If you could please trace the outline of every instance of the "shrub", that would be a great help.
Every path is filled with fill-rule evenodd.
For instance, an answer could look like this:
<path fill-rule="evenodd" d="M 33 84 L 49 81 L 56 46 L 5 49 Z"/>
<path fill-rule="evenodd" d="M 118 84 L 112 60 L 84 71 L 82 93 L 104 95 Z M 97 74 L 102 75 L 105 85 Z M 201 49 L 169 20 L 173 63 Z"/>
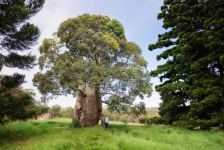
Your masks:
<path fill-rule="evenodd" d="M 3 124 L 10 121 L 20 120 L 24 120 L 24 121 L 35 117 L 41 114 L 47 110 L 44 108 L 42 108 L 42 105 L 37 103 L 34 99 L 33 96 L 32 92 L 25 90 L 21 88 L 17 88 L 7 89 L 0 87 L 0 124 Z"/>
<path fill-rule="evenodd" d="M 162 124 L 165 122 L 161 119 L 163 118 L 158 117 L 155 117 L 151 118 L 143 118 L 139 119 L 139 121 L 140 123 L 149 125 L 152 124 Z"/>

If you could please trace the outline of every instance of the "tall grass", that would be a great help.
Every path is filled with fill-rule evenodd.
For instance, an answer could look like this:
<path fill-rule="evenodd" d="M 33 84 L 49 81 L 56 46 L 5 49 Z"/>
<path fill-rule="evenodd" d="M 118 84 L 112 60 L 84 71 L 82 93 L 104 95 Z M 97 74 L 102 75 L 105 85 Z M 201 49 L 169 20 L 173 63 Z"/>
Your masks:
<path fill-rule="evenodd" d="M 55 119 L 53 120 L 37 122 L 39 121 L 27 122 L 12 122 L 0 128 L 0 150 L 65 150 L 69 149 L 74 150 L 223 150 L 224 146 L 224 133 L 220 131 L 192 131 L 176 128 L 164 126 L 128 126 L 124 124 L 112 124 L 108 130 L 103 129 L 99 126 L 90 128 L 70 128 L 71 120 L 67 119 Z"/>

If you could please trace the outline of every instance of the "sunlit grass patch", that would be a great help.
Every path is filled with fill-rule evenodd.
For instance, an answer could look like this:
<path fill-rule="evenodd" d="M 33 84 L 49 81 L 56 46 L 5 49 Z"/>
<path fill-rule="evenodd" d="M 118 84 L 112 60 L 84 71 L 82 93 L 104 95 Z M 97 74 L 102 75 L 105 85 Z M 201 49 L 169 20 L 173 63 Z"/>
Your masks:
<path fill-rule="evenodd" d="M 0 128 L 0 150 L 71 150 L 141 150 L 171 150 L 175 149 L 180 150 L 222 150 L 224 146 L 224 133 L 221 131 L 193 131 L 165 126 L 143 126 L 129 125 L 122 123 L 111 123 L 109 129 L 104 129 L 100 126 L 88 128 L 71 128 L 71 119 L 51 119 L 53 120 L 41 121 L 19 122 L 13 122 L 1 127 Z"/>

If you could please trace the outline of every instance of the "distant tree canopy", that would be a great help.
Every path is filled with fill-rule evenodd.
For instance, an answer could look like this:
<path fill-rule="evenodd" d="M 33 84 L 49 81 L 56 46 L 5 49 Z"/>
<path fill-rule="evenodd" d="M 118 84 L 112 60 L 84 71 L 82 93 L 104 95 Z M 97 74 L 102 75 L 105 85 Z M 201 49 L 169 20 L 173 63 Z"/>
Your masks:
<path fill-rule="evenodd" d="M 61 108 L 61 106 L 57 105 L 53 105 L 53 106 L 49 108 L 48 113 L 50 114 L 50 118 L 59 118 L 61 117 L 66 118 L 70 118 L 72 119 L 74 115 L 74 108 L 70 107 L 65 108 Z"/>
<path fill-rule="evenodd" d="M 61 113 L 63 118 L 73 118 L 74 114 L 74 108 L 70 107 L 65 108 L 61 109 Z"/>
<path fill-rule="evenodd" d="M 163 83 L 156 87 L 157 91 L 160 93 L 162 101 L 160 109 L 160 114 L 167 122 L 182 125 L 205 126 L 215 126 L 224 123 L 224 43 L 224 0 L 165 0 L 164 4 L 161 8 L 162 12 L 158 16 L 158 18 L 163 20 L 163 27 L 168 30 L 159 36 L 158 42 L 149 46 L 150 50 L 161 48 L 165 48 L 165 51 L 161 54 L 157 56 L 157 60 L 166 59 L 167 61 L 164 65 L 160 65 L 156 70 L 152 71 L 152 76 L 158 76 Z"/>
<path fill-rule="evenodd" d="M 57 105 L 53 105 L 53 106 L 49 108 L 48 113 L 50 113 L 50 115 L 52 118 L 61 117 L 62 117 L 61 110 L 61 106 Z"/>
<path fill-rule="evenodd" d="M 38 28 L 32 24 L 28 23 L 27 20 L 32 16 L 36 14 L 42 7 L 44 3 L 44 0 L 1 0 L 0 3 L 0 72 L 3 66 L 12 68 L 27 69 L 31 69 L 34 65 L 35 57 L 30 54 L 22 55 L 21 51 L 29 49 L 35 42 L 39 36 L 40 33 Z M 31 99 L 33 100 L 32 96 L 28 94 L 18 87 L 24 82 L 24 76 L 17 73 L 11 76 L 7 75 L 0 75 L 0 108 L 5 108 L 0 110 L 1 117 L 0 120 L 9 117 L 15 120 L 17 116 L 18 119 L 24 115 L 16 111 L 13 117 L 8 116 L 4 111 L 13 111 L 13 109 L 25 109 L 30 103 Z M 20 89 L 22 95 L 18 97 L 14 97 L 12 91 L 16 89 Z M 19 106 L 17 103 L 13 103 L 18 99 Z"/>
<path fill-rule="evenodd" d="M 141 50 L 134 42 L 128 42 L 125 36 L 123 27 L 119 21 L 110 18 L 106 16 L 101 16 L 85 14 L 76 18 L 65 20 L 60 26 L 58 30 L 54 35 L 55 38 L 45 39 L 40 47 L 41 56 L 39 59 L 40 68 L 45 72 L 40 72 L 36 74 L 33 80 L 34 84 L 46 98 L 56 95 L 66 94 L 70 93 L 79 97 L 77 102 L 81 104 L 76 104 L 76 114 L 84 110 L 80 107 L 85 105 L 85 101 L 91 100 L 97 106 L 98 120 L 102 111 L 101 98 L 103 103 L 107 104 L 111 110 L 130 112 L 130 111 L 134 112 L 138 110 L 143 112 L 145 108 L 143 102 L 138 105 L 133 105 L 134 100 L 138 95 L 141 99 L 146 95 L 150 95 L 152 90 L 151 89 L 150 78 L 149 74 L 146 70 L 147 63 L 141 55 Z M 87 96 L 92 94 L 92 98 Z M 95 103 L 93 99 L 96 99 Z M 90 108 L 86 110 L 88 112 Z"/>

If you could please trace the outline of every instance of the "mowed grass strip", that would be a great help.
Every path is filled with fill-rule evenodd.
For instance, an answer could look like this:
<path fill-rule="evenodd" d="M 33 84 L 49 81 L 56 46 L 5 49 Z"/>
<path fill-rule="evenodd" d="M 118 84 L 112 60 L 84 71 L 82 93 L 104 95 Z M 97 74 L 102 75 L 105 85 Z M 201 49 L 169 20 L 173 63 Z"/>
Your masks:
<path fill-rule="evenodd" d="M 223 150 L 224 146 L 224 132 L 220 131 L 193 131 L 177 128 L 165 126 L 136 126 L 122 124 L 118 123 L 110 125 L 110 129 L 106 130 L 98 126 L 90 128 L 71 128 L 71 119 L 54 119 L 46 121 L 15 122 L 0 127 L 0 150 L 71 150 L 141 150 L 210 150 Z"/>

